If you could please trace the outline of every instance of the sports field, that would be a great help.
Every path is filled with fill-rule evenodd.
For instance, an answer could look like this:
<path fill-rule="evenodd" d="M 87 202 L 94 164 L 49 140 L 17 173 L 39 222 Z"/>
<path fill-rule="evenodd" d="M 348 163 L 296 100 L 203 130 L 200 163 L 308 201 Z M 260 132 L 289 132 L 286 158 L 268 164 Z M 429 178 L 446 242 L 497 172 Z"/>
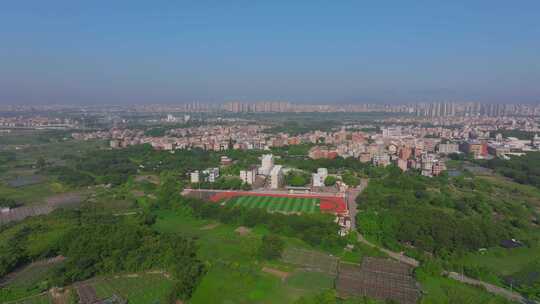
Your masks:
<path fill-rule="evenodd" d="M 269 212 L 294 213 L 320 213 L 320 199 L 316 198 L 296 197 L 284 197 L 262 196 L 237 196 L 226 201 L 227 204 L 249 208 L 259 208 L 267 210 Z"/>

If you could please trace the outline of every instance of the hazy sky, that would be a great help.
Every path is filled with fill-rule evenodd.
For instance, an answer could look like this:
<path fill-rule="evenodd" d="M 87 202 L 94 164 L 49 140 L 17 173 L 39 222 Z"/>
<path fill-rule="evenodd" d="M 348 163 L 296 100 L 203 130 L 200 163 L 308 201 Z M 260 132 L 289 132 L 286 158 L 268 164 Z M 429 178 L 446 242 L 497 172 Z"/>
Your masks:
<path fill-rule="evenodd" d="M 32 103 L 105 103 L 109 104 L 189 102 L 195 100 L 213 102 L 236 100 L 285 100 L 295 102 L 402 102 L 456 100 L 490 102 L 540 102 L 540 1 L 457 0 L 403 1 L 254 1 L 177 1 L 19 0 L 3 2 L 0 7 L 0 104 Z"/>

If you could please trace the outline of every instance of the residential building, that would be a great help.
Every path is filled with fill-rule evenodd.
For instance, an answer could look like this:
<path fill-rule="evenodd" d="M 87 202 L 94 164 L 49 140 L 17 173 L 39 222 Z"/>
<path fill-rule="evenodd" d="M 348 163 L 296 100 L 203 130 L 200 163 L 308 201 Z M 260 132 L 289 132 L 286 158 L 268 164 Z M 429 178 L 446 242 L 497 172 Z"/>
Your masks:
<path fill-rule="evenodd" d="M 191 184 L 192 183 L 199 183 L 200 181 L 200 175 L 199 171 L 193 171 L 195 172 L 191 172 L 190 177 Z"/>
<path fill-rule="evenodd" d="M 326 178 L 328 175 L 328 170 L 325 168 L 319 168 L 317 171 L 317 173 L 312 174 L 312 183 L 313 187 L 322 187 L 324 186 L 324 182 Z"/>
<path fill-rule="evenodd" d="M 438 152 L 442 154 L 447 154 L 458 153 L 459 151 L 459 145 L 455 143 L 440 143 L 438 146 Z"/>
<path fill-rule="evenodd" d="M 240 179 L 245 183 L 251 185 L 255 182 L 256 177 L 257 173 L 257 167 L 252 167 L 252 168 L 245 170 L 241 170 L 240 173 Z"/>

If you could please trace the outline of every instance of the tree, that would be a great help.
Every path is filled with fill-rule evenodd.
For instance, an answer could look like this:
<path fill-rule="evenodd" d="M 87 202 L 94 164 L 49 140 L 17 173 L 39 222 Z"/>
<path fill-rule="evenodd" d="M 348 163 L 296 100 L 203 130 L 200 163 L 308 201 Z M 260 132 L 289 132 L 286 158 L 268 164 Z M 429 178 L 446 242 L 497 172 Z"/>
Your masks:
<path fill-rule="evenodd" d="M 360 183 L 360 178 L 357 177 L 350 172 L 348 171 L 347 171 L 342 175 L 342 179 L 344 183 L 351 187 L 357 187 Z"/>
<path fill-rule="evenodd" d="M 169 206 L 180 197 L 181 188 L 180 184 L 176 180 L 175 176 L 169 173 L 163 172 L 160 177 L 161 183 L 158 189 L 157 196 L 158 200 L 158 204 L 165 206 Z"/>
<path fill-rule="evenodd" d="M 46 167 L 47 164 L 44 158 L 43 157 L 39 157 L 36 162 L 36 166 L 38 169 L 42 169 Z"/>
<path fill-rule="evenodd" d="M 297 187 L 301 187 L 306 185 L 309 181 L 309 177 L 304 173 L 301 171 L 291 171 L 286 175 L 285 179 L 287 184 L 291 186 Z"/>
<path fill-rule="evenodd" d="M 325 186 L 331 186 L 335 185 L 337 181 L 336 177 L 332 176 L 327 176 L 324 182 Z"/>
<path fill-rule="evenodd" d="M 9 198 L 1 197 L 0 198 L 0 207 L 14 208 L 18 206 L 18 203 L 14 200 Z"/>
<path fill-rule="evenodd" d="M 284 242 L 279 236 L 275 235 L 265 235 L 262 239 L 262 243 L 259 249 L 259 254 L 261 258 L 269 260 L 276 259 L 280 258 L 284 247 Z"/>

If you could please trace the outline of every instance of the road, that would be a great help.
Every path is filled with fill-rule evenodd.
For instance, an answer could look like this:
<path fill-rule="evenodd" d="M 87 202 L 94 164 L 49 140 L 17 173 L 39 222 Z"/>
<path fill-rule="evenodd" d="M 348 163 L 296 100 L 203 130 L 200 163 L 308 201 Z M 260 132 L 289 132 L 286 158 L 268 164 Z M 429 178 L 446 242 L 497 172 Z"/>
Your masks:
<path fill-rule="evenodd" d="M 351 229 L 353 230 L 357 230 L 356 223 L 357 206 L 356 199 L 359 194 L 365 190 L 368 184 L 368 179 L 361 179 L 360 185 L 357 187 L 348 189 L 346 193 L 345 194 L 345 198 L 351 219 Z"/>
<path fill-rule="evenodd" d="M 495 294 L 505 298 L 509 300 L 525 304 L 538 303 L 534 301 L 528 300 L 522 296 L 520 294 L 495 285 L 478 280 L 470 278 L 454 272 L 445 272 L 444 274 L 453 279 L 467 284 L 482 287 L 487 291 L 493 294 Z"/>

